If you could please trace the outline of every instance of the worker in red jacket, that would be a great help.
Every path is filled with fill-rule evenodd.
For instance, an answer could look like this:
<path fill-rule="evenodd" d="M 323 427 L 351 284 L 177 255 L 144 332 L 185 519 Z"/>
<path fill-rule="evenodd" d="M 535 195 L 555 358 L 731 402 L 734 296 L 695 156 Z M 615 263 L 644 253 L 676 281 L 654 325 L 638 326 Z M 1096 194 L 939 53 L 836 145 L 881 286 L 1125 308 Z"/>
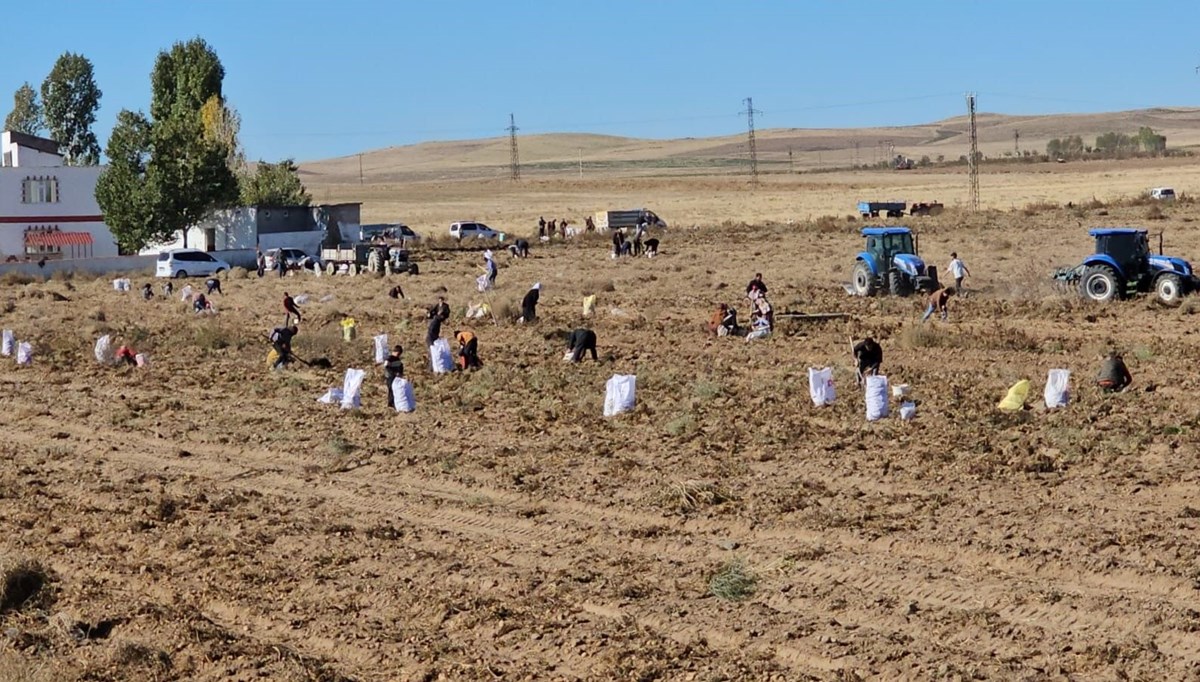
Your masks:
<path fill-rule="evenodd" d="M 300 312 L 293 298 L 285 291 L 283 302 L 283 305 L 288 316 L 295 315 L 297 323 L 298 322 L 302 321 Z M 285 319 L 285 327 L 287 321 Z"/>

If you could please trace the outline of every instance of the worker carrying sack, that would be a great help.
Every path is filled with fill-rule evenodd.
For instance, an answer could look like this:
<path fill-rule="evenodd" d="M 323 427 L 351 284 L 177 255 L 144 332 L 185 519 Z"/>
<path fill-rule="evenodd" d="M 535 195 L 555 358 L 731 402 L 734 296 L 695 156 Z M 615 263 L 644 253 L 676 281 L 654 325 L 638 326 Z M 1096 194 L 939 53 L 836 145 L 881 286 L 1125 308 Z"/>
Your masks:
<path fill-rule="evenodd" d="M 98 363 L 103 364 L 111 364 L 114 359 L 110 335 L 104 335 L 97 340 L 94 349 L 94 355 Z"/>
<path fill-rule="evenodd" d="M 1004 399 L 998 404 L 998 408 L 1003 411 L 1010 412 L 1015 412 L 1023 410 L 1030 388 L 1030 380 L 1021 380 L 1009 389 Z"/>
<path fill-rule="evenodd" d="M 611 417 L 631 410 L 635 407 L 636 393 L 636 375 L 613 375 L 606 384 L 606 395 L 603 413 L 605 417 Z"/>
<path fill-rule="evenodd" d="M 2 341 L 0 341 L 0 355 L 7 357 L 12 356 L 15 351 L 15 336 L 13 331 L 9 329 L 4 329 L 2 333 Z"/>
<path fill-rule="evenodd" d="M 1047 408 L 1052 409 L 1066 407 L 1069 401 L 1069 381 L 1070 371 L 1065 369 L 1050 369 L 1044 392 L 1044 399 Z"/>
<path fill-rule="evenodd" d="M 888 380 L 886 376 L 873 375 L 865 377 L 865 393 L 866 417 L 868 421 L 875 421 L 889 416 L 889 399 Z"/>
<path fill-rule="evenodd" d="M 438 339 L 434 344 L 429 347 L 432 371 L 436 374 L 442 374 L 451 372 L 453 368 L 453 362 L 449 342 L 445 339 Z"/>
<path fill-rule="evenodd" d="M 381 334 L 374 337 L 374 358 L 375 364 L 386 364 L 388 356 L 388 334 Z"/>
<path fill-rule="evenodd" d="M 352 409 L 361 407 L 360 389 L 365 375 L 365 370 L 349 368 L 346 372 L 342 390 L 341 409 Z"/>
<path fill-rule="evenodd" d="M 25 342 L 21 342 L 17 344 L 16 359 L 17 365 L 31 365 L 32 363 L 33 350 L 31 344 Z"/>
<path fill-rule="evenodd" d="M 415 409 L 415 399 L 413 387 L 410 381 L 402 377 L 398 377 L 392 381 L 392 388 L 395 404 L 395 408 L 398 413 L 412 413 Z"/>
<path fill-rule="evenodd" d="M 819 407 L 827 405 L 833 402 L 836 396 L 832 376 L 832 369 L 828 367 L 824 368 L 809 368 L 808 370 L 810 389 L 810 395 L 815 405 Z"/>

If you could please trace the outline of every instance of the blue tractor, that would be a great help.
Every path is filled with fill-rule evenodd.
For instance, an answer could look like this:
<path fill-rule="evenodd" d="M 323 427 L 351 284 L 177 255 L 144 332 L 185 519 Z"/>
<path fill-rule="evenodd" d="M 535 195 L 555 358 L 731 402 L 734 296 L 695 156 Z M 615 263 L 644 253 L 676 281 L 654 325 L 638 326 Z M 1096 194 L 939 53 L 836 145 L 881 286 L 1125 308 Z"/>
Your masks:
<path fill-rule="evenodd" d="M 1055 279 L 1069 285 L 1078 285 L 1081 296 L 1089 300 L 1104 302 L 1153 291 L 1164 304 L 1175 304 L 1184 296 L 1200 288 L 1200 282 L 1193 273 L 1190 263 L 1184 259 L 1162 255 L 1162 236 L 1159 234 L 1159 254 L 1153 254 L 1150 249 L 1147 230 L 1132 228 L 1098 228 L 1089 230 L 1089 235 L 1095 239 L 1095 253 L 1089 256 L 1079 266 L 1061 269 L 1054 274 Z"/>
<path fill-rule="evenodd" d="M 918 291 L 934 292 L 939 286 L 936 267 L 926 265 L 918 255 L 914 234 L 906 227 L 866 227 L 861 231 L 866 240 L 866 249 L 857 255 L 851 284 L 847 288 L 849 292 L 859 296 L 872 296 L 883 291 L 898 296 L 906 296 Z"/>

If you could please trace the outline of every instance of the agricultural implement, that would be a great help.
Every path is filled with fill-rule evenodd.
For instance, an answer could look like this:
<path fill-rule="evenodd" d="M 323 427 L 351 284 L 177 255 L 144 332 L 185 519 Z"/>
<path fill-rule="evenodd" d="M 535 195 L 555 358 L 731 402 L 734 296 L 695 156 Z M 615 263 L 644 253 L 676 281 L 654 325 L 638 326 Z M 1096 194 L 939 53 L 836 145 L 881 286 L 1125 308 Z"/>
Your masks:
<path fill-rule="evenodd" d="M 1052 276 L 1063 288 L 1077 288 L 1083 298 L 1101 303 L 1153 291 L 1160 301 L 1167 304 L 1177 303 L 1182 297 L 1200 289 L 1200 283 L 1187 260 L 1162 254 L 1162 233 L 1158 235 L 1159 254 L 1151 254 L 1147 230 L 1132 228 L 1097 228 L 1088 231 L 1095 240 L 1095 252 L 1077 266 L 1057 269 Z"/>
<path fill-rule="evenodd" d="M 917 291 L 933 292 L 938 288 L 937 268 L 933 266 L 927 266 L 917 254 L 918 244 L 913 233 L 906 227 L 867 227 L 861 231 L 866 240 L 866 249 L 856 256 L 852 282 L 843 285 L 848 293 L 859 296 L 871 296 L 884 292 L 899 296 L 907 296 Z"/>
<path fill-rule="evenodd" d="M 859 201 L 857 206 L 859 212 L 863 218 L 878 218 L 881 212 L 887 217 L 902 217 L 907 207 L 906 202 L 900 201 Z"/>

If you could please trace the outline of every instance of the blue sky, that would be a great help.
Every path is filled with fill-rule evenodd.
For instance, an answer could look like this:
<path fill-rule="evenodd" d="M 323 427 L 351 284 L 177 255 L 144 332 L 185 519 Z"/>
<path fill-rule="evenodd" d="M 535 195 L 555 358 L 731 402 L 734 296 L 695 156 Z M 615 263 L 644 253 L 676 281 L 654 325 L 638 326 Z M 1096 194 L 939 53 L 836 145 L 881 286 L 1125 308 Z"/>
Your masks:
<path fill-rule="evenodd" d="M 77 51 L 92 59 L 104 97 L 96 129 L 102 145 L 120 108 L 148 108 L 149 74 L 159 49 L 198 35 L 215 47 L 226 69 L 225 94 L 243 118 L 243 142 L 250 158 L 309 160 L 422 141 L 503 135 L 511 111 L 523 133 L 571 131 L 663 138 L 735 133 L 743 130 L 742 99 L 753 96 L 760 127 L 848 127 L 921 123 L 963 113 L 963 92 L 976 91 L 981 111 L 1021 114 L 1195 105 L 1200 99 L 1200 45 L 1176 28 L 1200 25 L 1200 3 L 1066 0 L 944 0 L 743 2 L 630 0 L 587 2 L 427 2 L 352 0 L 209 0 L 203 2 L 111 0 L 65 4 L 31 30 L 6 30 L 0 92 L 2 114 L 11 109 L 11 93 L 26 79 L 38 86 L 60 52 Z"/>

